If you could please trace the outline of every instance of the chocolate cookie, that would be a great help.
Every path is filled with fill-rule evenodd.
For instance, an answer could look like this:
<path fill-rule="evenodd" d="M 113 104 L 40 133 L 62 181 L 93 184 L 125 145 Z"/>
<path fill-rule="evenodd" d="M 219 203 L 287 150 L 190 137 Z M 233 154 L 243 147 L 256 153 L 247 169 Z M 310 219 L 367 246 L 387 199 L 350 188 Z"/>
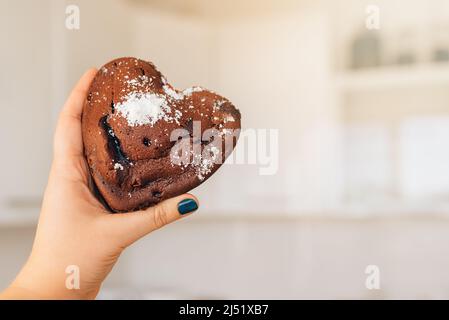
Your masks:
<path fill-rule="evenodd" d="M 194 87 L 181 91 L 174 89 L 152 63 L 133 58 L 121 58 L 109 62 L 99 70 L 92 83 L 84 105 L 82 121 L 82 130 L 85 154 L 93 180 L 101 196 L 112 211 L 117 212 L 133 211 L 151 206 L 161 201 L 184 193 L 201 184 L 217 170 L 234 148 L 240 133 L 240 112 L 226 99 L 217 94 L 199 87 Z"/>

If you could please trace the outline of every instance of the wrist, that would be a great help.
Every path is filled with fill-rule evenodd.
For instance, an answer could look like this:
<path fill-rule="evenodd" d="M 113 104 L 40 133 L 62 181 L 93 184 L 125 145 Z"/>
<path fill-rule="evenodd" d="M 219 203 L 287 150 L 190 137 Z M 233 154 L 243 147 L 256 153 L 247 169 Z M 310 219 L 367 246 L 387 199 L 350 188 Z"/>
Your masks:
<path fill-rule="evenodd" d="M 98 288 L 87 290 L 84 288 L 73 288 L 67 285 L 67 279 L 68 275 L 65 272 L 65 267 L 39 263 L 30 259 L 29 259 L 13 282 L 5 292 L 9 294 L 20 294 L 23 298 L 18 297 L 17 299 L 38 299 L 61 300 L 77 300 L 94 299 L 100 289 Z"/>

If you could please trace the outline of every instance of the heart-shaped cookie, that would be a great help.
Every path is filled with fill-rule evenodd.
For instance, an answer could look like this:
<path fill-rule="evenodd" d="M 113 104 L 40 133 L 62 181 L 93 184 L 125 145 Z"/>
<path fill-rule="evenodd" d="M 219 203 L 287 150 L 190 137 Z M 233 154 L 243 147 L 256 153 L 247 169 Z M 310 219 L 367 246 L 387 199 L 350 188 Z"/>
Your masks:
<path fill-rule="evenodd" d="M 197 86 L 181 91 L 174 89 L 152 63 L 133 58 L 119 58 L 108 63 L 99 70 L 90 87 L 83 109 L 82 128 L 85 154 L 93 180 L 101 196 L 112 211 L 123 212 L 136 210 L 151 206 L 161 201 L 184 193 L 201 184 L 217 170 L 234 148 L 240 133 L 240 113 L 227 99 Z"/>

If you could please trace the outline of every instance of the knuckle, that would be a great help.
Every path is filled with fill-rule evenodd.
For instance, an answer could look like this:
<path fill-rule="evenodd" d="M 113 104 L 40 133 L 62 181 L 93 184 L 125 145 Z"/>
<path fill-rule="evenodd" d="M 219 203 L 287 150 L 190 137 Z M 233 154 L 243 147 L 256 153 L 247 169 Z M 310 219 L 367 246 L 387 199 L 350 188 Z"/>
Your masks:
<path fill-rule="evenodd" d="M 165 225 L 168 224 L 168 214 L 166 209 L 163 205 L 159 205 L 155 207 L 155 208 L 153 216 L 153 222 L 156 228 L 160 228 Z"/>

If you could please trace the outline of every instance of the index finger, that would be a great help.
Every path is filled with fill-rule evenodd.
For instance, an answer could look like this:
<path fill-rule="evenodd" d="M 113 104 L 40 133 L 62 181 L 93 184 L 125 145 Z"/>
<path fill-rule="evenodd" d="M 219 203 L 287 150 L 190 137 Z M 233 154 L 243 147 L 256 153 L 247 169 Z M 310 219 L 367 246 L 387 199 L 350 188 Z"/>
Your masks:
<path fill-rule="evenodd" d="M 54 145 L 55 157 L 68 157 L 82 155 L 83 153 L 83 147 L 81 129 L 81 116 L 84 103 L 88 90 L 97 70 L 92 68 L 85 72 L 74 88 L 61 111 L 58 121 L 55 133 Z"/>

